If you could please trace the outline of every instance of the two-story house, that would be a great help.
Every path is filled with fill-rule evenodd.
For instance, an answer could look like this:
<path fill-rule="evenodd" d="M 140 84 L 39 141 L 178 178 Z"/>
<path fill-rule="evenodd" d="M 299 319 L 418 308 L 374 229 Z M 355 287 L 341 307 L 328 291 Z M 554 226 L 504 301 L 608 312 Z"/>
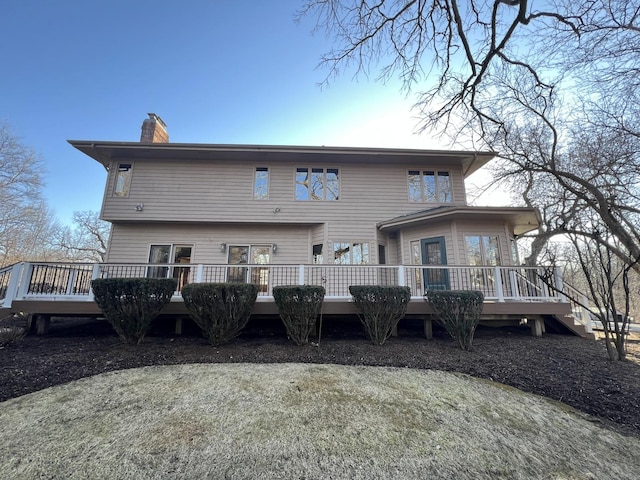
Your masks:
<path fill-rule="evenodd" d="M 102 164 L 108 173 L 100 217 L 112 223 L 106 264 L 92 268 L 91 276 L 175 276 L 181 285 L 196 281 L 250 281 L 261 286 L 256 313 L 276 313 L 270 292 L 274 285 L 306 283 L 326 286 L 326 313 L 353 312 L 347 286 L 355 284 L 397 284 L 410 286 L 412 294 L 411 314 L 425 314 L 424 293 L 430 289 L 476 289 L 486 293 L 485 317 L 504 322 L 564 315 L 572 310 L 558 294 L 548 289 L 534 270 L 519 265 L 515 243 L 518 236 L 537 228 L 540 220 L 535 209 L 520 207 L 479 207 L 467 205 L 464 180 L 495 157 L 492 152 L 399 149 L 169 143 L 165 123 L 153 113 L 143 122 L 141 142 L 70 141 L 71 145 Z M 51 295 L 36 288 L 31 294 Z"/>

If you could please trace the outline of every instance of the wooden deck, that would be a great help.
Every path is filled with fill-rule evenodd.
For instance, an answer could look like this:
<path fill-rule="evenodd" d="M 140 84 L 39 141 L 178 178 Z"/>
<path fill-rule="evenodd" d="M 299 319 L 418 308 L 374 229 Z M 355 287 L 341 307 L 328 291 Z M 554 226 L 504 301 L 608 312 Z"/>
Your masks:
<path fill-rule="evenodd" d="M 409 286 L 412 296 L 406 316 L 424 319 L 426 333 L 434 313 L 424 299 L 426 278 L 436 269 L 439 276 L 444 271 L 451 288 L 481 290 L 485 296 L 482 323 L 498 326 L 527 322 L 535 335 L 542 335 L 546 325 L 560 324 L 577 335 L 590 336 L 589 328 L 580 322 L 574 306 L 564 296 L 541 281 L 541 273 L 535 268 L 513 267 L 480 267 L 458 266 L 433 267 L 419 266 L 279 265 L 243 265 L 248 281 L 259 279 L 260 292 L 253 311 L 254 315 L 278 315 L 277 309 L 270 290 L 277 285 L 306 284 L 323 284 L 327 292 L 322 309 L 323 315 L 354 315 L 358 313 L 348 290 L 350 284 L 380 284 Z M 11 313 L 21 312 L 45 319 L 52 317 L 96 317 L 103 315 L 93 299 L 90 284 L 92 278 L 119 277 L 146 277 L 151 270 L 158 272 L 158 265 L 71 264 L 33 263 L 24 262 L 0 271 L 0 308 Z M 166 276 L 178 275 L 190 282 L 226 281 L 228 269 L 239 267 L 226 265 L 169 265 L 160 267 Z M 170 303 L 161 314 L 181 319 L 188 316 L 182 297 L 177 291 Z"/>

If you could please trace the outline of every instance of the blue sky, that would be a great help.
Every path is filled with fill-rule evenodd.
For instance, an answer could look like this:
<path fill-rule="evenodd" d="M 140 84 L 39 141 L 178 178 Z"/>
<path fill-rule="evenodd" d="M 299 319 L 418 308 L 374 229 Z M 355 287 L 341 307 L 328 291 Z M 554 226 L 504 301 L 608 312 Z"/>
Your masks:
<path fill-rule="evenodd" d="M 321 34 L 312 35 L 313 20 L 297 25 L 293 19 L 303 0 L 193 0 L 182 2 L 166 0 L 112 0 L 100 2 L 73 0 L 6 0 L 0 16 L 0 54 L 3 72 L 0 76 L 0 119 L 8 123 L 19 137 L 43 157 L 47 169 L 45 197 L 59 219 L 68 224 L 74 210 L 100 209 L 106 174 L 102 166 L 69 146 L 66 139 L 89 140 L 138 141 L 142 122 L 151 111 L 165 120 L 172 142 L 435 148 L 442 147 L 438 140 L 412 134 L 417 121 L 410 110 L 412 101 L 401 94 L 399 84 L 382 85 L 364 77 L 355 80 L 352 72 L 346 72 L 322 90 L 318 85 L 328 72 L 316 68 L 321 54 L 329 49 L 332 43 Z"/>

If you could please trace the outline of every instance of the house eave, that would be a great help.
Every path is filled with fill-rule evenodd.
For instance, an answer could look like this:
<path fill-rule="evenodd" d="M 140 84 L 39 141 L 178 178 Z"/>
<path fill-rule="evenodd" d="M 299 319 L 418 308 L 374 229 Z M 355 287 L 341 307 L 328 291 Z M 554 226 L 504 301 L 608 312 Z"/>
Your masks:
<path fill-rule="evenodd" d="M 377 227 L 382 231 L 395 232 L 408 227 L 427 225 L 439 222 L 463 219 L 472 220 L 485 219 L 506 221 L 512 228 L 516 237 L 538 228 L 541 222 L 539 213 L 536 208 L 522 207 L 482 207 L 466 206 L 464 207 L 437 207 L 427 210 L 423 210 L 377 223 Z"/>
<path fill-rule="evenodd" d="M 330 158 L 334 157 L 341 163 L 396 163 L 400 162 L 419 165 L 424 162 L 460 165 L 467 176 L 476 171 L 496 156 L 496 152 L 480 151 L 433 150 L 389 148 L 312 146 L 255 145 L 204 144 L 184 143 L 149 143 L 82 140 L 67 140 L 71 145 L 108 168 L 113 159 L 150 160 L 188 160 L 231 161 L 248 160 L 269 162 L 298 161 L 312 161 L 331 162 Z"/>

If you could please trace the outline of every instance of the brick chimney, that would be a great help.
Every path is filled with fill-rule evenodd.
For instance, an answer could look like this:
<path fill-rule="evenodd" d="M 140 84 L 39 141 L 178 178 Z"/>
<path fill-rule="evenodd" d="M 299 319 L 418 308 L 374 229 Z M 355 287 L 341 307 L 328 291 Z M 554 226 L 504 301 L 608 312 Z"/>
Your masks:
<path fill-rule="evenodd" d="M 148 113 L 149 118 L 144 120 L 142 125 L 140 143 L 169 143 L 169 138 L 164 121 L 157 115 L 153 113 Z"/>

